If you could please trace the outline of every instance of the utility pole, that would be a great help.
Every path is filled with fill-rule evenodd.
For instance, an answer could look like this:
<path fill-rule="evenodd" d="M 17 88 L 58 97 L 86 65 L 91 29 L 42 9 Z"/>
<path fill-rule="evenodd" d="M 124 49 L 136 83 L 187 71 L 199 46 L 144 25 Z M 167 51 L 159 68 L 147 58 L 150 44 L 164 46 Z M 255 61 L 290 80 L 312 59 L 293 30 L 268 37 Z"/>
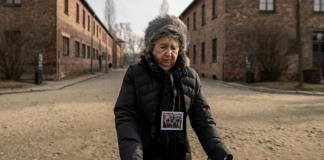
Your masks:
<path fill-rule="evenodd" d="M 296 41 L 298 57 L 298 78 L 299 82 L 297 87 L 301 89 L 302 88 L 304 87 L 303 68 L 303 54 L 302 50 L 301 35 L 300 17 L 301 16 L 300 11 L 300 6 L 301 0 L 296 0 Z"/>

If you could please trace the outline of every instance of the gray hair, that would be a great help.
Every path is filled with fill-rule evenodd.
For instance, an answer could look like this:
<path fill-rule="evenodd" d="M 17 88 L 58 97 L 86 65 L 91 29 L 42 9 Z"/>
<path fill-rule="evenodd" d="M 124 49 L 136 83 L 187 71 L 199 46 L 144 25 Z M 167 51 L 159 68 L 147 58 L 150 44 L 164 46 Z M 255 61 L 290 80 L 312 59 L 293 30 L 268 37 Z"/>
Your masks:
<path fill-rule="evenodd" d="M 163 37 L 168 37 L 173 38 L 178 40 L 180 44 L 180 53 L 182 52 L 186 52 L 189 40 L 188 35 L 187 28 L 186 26 L 178 17 L 170 15 L 162 15 L 164 16 L 159 16 L 151 21 L 150 21 L 148 26 L 145 31 L 145 37 L 144 35 L 145 45 L 145 51 L 146 53 L 151 52 L 153 51 L 154 45 L 156 41 L 157 40 Z"/>

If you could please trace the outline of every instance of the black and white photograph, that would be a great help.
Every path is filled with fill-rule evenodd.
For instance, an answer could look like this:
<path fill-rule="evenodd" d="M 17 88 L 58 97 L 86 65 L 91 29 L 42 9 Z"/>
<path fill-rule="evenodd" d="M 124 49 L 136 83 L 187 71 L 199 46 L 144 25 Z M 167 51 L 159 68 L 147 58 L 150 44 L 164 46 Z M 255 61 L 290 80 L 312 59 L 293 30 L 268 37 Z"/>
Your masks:
<path fill-rule="evenodd" d="M 183 112 L 176 112 L 162 111 L 161 122 L 161 130 L 182 130 L 183 128 Z"/>

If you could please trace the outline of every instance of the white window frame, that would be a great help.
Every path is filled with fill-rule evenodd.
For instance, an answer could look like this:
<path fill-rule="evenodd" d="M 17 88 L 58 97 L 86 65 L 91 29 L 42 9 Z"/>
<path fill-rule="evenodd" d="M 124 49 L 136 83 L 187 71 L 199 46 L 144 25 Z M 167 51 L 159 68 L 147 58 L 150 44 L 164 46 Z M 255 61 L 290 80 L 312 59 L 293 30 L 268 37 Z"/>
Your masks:
<path fill-rule="evenodd" d="M 324 0 L 314 0 L 314 12 L 324 12 Z"/>
<path fill-rule="evenodd" d="M 7 5 L 8 4 L 15 5 L 21 4 L 21 0 L 6 0 Z"/>
<path fill-rule="evenodd" d="M 264 11 L 271 12 L 275 10 L 275 0 L 260 0 L 259 3 L 259 9 L 260 11 Z"/>

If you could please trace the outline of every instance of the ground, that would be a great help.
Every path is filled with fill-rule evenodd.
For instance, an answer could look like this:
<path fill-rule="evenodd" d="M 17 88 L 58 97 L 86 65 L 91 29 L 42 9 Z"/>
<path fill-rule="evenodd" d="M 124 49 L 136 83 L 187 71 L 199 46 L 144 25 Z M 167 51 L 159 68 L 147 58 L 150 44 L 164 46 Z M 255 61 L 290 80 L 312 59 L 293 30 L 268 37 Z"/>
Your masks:
<path fill-rule="evenodd" d="M 61 90 L 18 94 L 0 95 L 0 160 L 114 160 L 119 159 L 119 155 L 114 120 L 113 108 L 119 91 L 124 71 L 115 71 L 103 76 L 68 87 Z M 324 154 L 324 98 L 320 96 L 311 96 L 262 93 L 245 89 L 229 87 L 212 80 L 204 79 L 203 84 L 203 90 L 211 107 L 212 114 L 216 121 L 218 130 L 224 142 L 233 153 L 236 160 L 323 160 Z M 206 156 L 191 128 L 188 127 L 193 160 L 207 160 Z"/>

